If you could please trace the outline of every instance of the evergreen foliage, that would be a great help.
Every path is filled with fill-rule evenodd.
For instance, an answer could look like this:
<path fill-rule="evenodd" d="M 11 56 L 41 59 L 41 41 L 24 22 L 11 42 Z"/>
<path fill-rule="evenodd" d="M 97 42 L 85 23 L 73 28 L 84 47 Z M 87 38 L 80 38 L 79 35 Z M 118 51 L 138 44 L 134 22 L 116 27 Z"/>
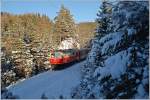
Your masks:
<path fill-rule="evenodd" d="M 18 81 L 23 78 L 27 78 L 32 76 L 35 70 L 34 71 L 34 67 L 32 64 L 33 62 L 32 60 L 34 57 L 35 59 L 38 54 L 37 52 L 44 48 L 48 49 L 48 45 L 50 48 L 52 41 L 51 37 L 52 27 L 53 23 L 52 22 L 47 16 L 38 14 L 33 14 L 15 15 L 3 12 L 1 12 L 2 24 L 2 48 L 3 48 L 1 60 L 2 60 L 1 66 L 2 68 L 2 87 L 6 87 Z M 44 70 L 46 70 L 42 67 L 46 65 L 42 65 L 41 62 L 43 63 L 44 63 L 45 60 L 43 60 L 43 62 L 41 60 L 38 64 L 38 71 L 37 73 L 41 72 Z M 32 49 L 36 50 L 36 55 L 30 53 L 34 50 Z M 46 57 L 46 55 L 43 56 Z"/>
<path fill-rule="evenodd" d="M 44 45 L 44 43 L 53 43 L 52 42 L 51 36 L 52 28 L 53 23 L 52 22 L 47 16 L 38 14 L 33 14 L 15 15 L 3 12 L 1 12 L 2 30 L 2 46 L 6 46 L 6 47 L 6 49 L 11 51 L 15 49 L 19 49 L 18 46 L 21 46 L 20 48 L 24 48 L 19 44 L 29 43 L 27 44 L 35 44 L 36 41 L 40 42 Z M 6 41 L 6 40 L 10 38 L 11 39 L 10 41 Z M 6 45 L 6 44 L 9 45 L 7 47 Z M 9 43 L 8 44 L 7 42 L 11 42 Z M 41 42 L 42 40 L 44 42 Z M 50 45 L 52 44 L 48 44 Z M 10 47 L 12 48 L 9 48 Z"/>
<path fill-rule="evenodd" d="M 100 38 L 107 34 L 111 31 L 112 31 L 109 26 L 111 22 L 111 17 L 112 7 L 112 3 L 111 5 L 110 1 L 106 0 L 103 0 L 99 10 L 97 14 L 98 18 L 97 17 L 96 21 L 98 24 L 98 26 L 96 32 L 96 37 Z"/>
<path fill-rule="evenodd" d="M 149 15 L 148 2 L 146 1 L 119 1 L 119 2 L 115 4 L 112 10 L 112 22 L 109 26 L 109 28 L 113 28 L 113 31 L 108 33 L 104 36 L 103 37 L 98 39 L 96 38 L 93 43 L 92 49 L 82 70 L 83 74 L 83 78 L 80 85 L 78 86 L 73 94 L 74 99 L 75 98 L 100 98 L 115 99 L 115 98 L 119 99 L 144 98 L 148 98 L 149 93 L 148 89 L 149 80 L 148 82 L 149 77 L 148 72 L 148 59 L 149 55 L 148 52 L 149 44 L 148 46 L 149 41 L 148 36 L 149 38 L 148 29 Z"/>
<path fill-rule="evenodd" d="M 53 41 L 56 42 L 57 45 L 63 40 L 68 37 L 75 37 L 76 31 L 76 26 L 73 19 L 72 15 L 71 15 L 69 10 L 67 9 L 62 5 L 60 11 L 58 12 L 58 16 L 56 16 L 54 20 L 55 22 L 54 26 L 53 29 L 54 27 L 53 36 Z"/>

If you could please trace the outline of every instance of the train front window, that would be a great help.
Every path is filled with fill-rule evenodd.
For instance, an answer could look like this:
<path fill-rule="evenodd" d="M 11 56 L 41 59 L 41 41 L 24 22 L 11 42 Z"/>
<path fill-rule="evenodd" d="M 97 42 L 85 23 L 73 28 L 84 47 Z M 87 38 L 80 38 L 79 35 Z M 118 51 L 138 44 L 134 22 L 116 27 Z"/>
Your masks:
<path fill-rule="evenodd" d="M 66 56 L 70 56 L 74 55 L 75 51 L 74 53 L 74 50 L 70 49 L 66 50 L 63 50 L 59 51 L 59 50 L 52 53 L 51 56 L 56 58 L 60 58 Z"/>
<path fill-rule="evenodd" d="M 74 51 L 71 49 L 67 50 L 65 50 L 64 53 L 65 56 L 70 56 L 74 55 Z"/>
<path fill-rule="evenodd" d="M 55 52 L 54 55 L 54 57 L 59 58 L 60 56 L 59 52 Z"/>
<path fill-rule="evenodd" d="M 55 51 L 57 52 L 53 52 L 55 53 L 53 54 L 55 58 L 59 58 L 63 57 L 63 53 L 60 51 Z"/>

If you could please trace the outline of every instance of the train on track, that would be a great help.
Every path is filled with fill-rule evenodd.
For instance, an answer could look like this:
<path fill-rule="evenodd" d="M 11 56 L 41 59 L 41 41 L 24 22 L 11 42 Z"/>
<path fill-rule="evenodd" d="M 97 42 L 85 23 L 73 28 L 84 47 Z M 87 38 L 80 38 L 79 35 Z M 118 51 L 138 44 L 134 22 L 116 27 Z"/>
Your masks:
<path fill-rule="evenodd" d="M 87 57 L 88 53 L 90 50 L 89 48 L 86 48 L 82 49 L 72 49 L 58 50 L 51 50 L 49 56 L 50 58 L 49 59 L 50 65 L 51 63 L 52 69 L 53 69 L 58 66 L 71 63 L 71 62 L 78 61 L 85 59 Z"/>

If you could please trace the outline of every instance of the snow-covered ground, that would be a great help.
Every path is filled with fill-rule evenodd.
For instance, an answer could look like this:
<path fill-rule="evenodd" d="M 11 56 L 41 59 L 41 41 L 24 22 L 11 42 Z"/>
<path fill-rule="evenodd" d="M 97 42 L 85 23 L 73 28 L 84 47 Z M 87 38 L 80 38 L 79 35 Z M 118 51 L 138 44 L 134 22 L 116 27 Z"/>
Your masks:
<path fill-rule="evenodd" d="M 62 70 L 56 71 L 48 71 L 40 74 L 36 76 L 30 78 L 20 83 L 16 84 L 15 85 L 8 88 L 9 91 L 13 93 L 13 95 L 17 95 L 22 99 L 36 99 L 41 98 L 42 94 L 45 94 L 46 97 L 51 98 L 59 98 L 61 94 L 64 98 L 71 98 L 70 95 L 71 91 L 72 93 L 73 88 L 80 84 L 81 77 L 80 66 L 81 66 L 86 62 L 84 61 Z"/>

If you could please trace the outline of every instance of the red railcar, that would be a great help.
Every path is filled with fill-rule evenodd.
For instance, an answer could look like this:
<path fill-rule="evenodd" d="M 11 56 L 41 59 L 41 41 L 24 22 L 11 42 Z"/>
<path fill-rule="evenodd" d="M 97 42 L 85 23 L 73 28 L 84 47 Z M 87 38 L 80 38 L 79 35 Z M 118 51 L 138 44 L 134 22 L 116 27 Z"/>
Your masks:
<path fill-rule="evenodd" d="M 68 49 L 64 50 L 52 50 L 50 53 L 50 59 L 49 60 L 51 65 L 60 65 L 70 63 L 74 61 L 78 61 L 82 59 L 86 58 L 87 55 L 89 51 L 89 49 L 79 49 L 81 50 L 73 49 Z"/>

